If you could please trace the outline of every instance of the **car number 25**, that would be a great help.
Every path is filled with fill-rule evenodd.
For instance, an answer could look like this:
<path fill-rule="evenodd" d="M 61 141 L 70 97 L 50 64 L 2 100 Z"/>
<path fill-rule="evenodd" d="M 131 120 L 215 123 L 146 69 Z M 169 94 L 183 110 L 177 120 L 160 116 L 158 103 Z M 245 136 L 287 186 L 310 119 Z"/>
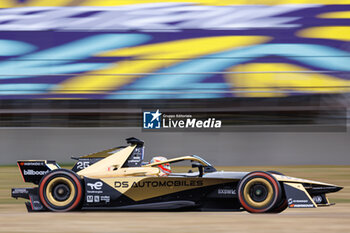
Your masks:
<path fill-rule="evenodd" d="M 90 164 L 89 161 L 80 161 L 78 162 L 77 163 L 77 169 L 80 170 L 84 169 L 88 167 L 89 167 Z"/>

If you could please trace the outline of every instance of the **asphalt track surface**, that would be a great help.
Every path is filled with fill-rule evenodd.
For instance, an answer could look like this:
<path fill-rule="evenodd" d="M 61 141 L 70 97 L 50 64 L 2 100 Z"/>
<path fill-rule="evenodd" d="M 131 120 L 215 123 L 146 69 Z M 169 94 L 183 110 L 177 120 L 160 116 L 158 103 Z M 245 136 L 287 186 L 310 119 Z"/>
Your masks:
<path fill-rule="evenodd" d="M 24 205 L 13 204 L 3 205 L 0 206 L 0 232 L 34 232 L 38 233 L 43 232 L 80 232 L 84 233 L 97 232 L 119 232 L 123 233 L 132 232 L 142 232 L 167 233 L 175 232 L 179 233 L 186 232 L 190 233 L 201 232 L 216 232 L 220 233 L 227 232 L 267 232 L 271 233 L 298 232 L 319 232 L 340 232 L 344 233 L 349 232 L 350 226 L 350 204 L 343 203 L 335 206 L 312 209 L 288 209 L 284 212 L 280 214 L 250 214 L 246 212 L 81 212 L 59 213 L 27 213 Z"/>

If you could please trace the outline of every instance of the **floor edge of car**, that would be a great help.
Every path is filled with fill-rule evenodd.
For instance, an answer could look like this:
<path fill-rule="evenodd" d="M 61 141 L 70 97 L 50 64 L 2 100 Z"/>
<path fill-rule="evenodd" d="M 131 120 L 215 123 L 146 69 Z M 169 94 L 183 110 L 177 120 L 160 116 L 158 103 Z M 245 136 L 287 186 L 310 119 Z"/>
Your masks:
<path fill-rule="evenodd" d="M 195 202 L 191 201 L 169 201 L 167 202 L 162 202 L 152 203 L 142 204 L 132 205 L 113 207 L 107 207 L 109 206 L 103 207 L 90 206 L 88 207 L 83 207 L 82 210 L 97 210 L 95 209 L 104 210 L 171 210 L 187 208 L 192 208 L 196 207 L 196 206 Z"/>

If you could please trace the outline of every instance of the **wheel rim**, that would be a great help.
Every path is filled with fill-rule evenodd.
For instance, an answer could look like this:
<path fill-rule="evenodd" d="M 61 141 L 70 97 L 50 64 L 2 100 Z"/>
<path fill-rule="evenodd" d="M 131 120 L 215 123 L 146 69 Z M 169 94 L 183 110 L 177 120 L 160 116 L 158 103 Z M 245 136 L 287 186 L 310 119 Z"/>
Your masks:
<path fill-rule="evenodd" d="M 60 207 L 66 206 L 67 205 L 73 201 L 75 194 L 75 189 L 73 184 L 68 178 L 62 177 L 58 177 L 53 179 L 48 182 L 46 192 L 46 196 L 49 202 L 53 205 Z"/>
<path fill-rule="evenodd" d="M 244 198 L 247 204 L 252 207 L 255 208 L 264 208 L 270 204 L 273 199 L 273 188 L 272 184 L 268 181 L 262 178 L 254 178 L 246 183 L 246 184 L 243 191 Z"/>
<path fill-rule="evenodd" d="M 63 183 L 62 183 L 55 186 L 54 187 L 52 191 L 53 198 L 59 201 L 64 201 L 68 199 L 70 195 L 70 190 L 69 186 Z"/>

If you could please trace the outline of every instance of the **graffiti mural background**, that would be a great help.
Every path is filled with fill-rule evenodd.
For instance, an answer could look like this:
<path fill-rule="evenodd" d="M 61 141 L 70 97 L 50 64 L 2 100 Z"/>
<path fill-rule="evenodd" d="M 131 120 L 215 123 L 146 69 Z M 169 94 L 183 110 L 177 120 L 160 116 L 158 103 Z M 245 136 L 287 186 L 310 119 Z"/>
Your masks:
<path fill-rule="evenodd" d="M 31 1 L 0 1 L 0 98 L 6 99 L 41 98 L 94 99 L 168 99 L 242 97 L 280 97 L 294 95 L 325 93 L 345 93 L 350 91 L 350 3 L 346 1 L 317 1 L 322 4 L 315 4 L 311 1 L 267 1 L 270 5 L 259 5 L 260 1 L 163 1 Z"/>

